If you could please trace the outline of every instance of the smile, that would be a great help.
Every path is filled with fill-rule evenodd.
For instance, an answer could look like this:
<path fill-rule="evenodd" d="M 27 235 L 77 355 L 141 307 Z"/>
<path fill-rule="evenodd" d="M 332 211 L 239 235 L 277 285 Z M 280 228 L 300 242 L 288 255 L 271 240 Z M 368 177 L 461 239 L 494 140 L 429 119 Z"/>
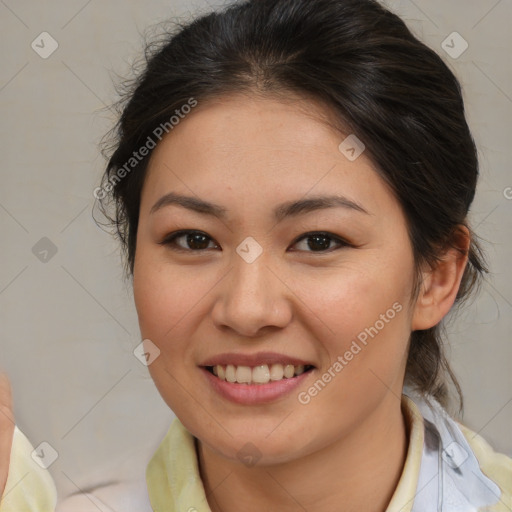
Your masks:
<path fill-rule="evenodd" d="M 207 366 L 205 368 L 219 379 L 231 383 L 250 385 L 261 385 L 279 381 L 286 379 L 291 379 L 311 370 L 314 367 L 310 365 L 298 365 L 273 363 L 275 364 L 264 364 L 252 367 L 241 365 L 237 366 L 232 364 L 224 365 Z"/>

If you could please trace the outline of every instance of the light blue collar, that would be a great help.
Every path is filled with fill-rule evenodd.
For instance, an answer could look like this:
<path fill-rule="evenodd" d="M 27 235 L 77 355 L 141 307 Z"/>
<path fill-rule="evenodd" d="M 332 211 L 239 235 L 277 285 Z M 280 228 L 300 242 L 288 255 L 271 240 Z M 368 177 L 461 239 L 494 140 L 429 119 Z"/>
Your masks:
<path fill-rule="evenodd" d="M 482 512 L 499 501 L 501 492 L 497 484 L 484 475 L 480 469 L 478 461 L 460 428 L 434 397 L 425 398 L 405 385 L 403 393 L 413 400 L 423 416 L 425 428 L 423 452 L 416 494 L 411 512 Z"/>

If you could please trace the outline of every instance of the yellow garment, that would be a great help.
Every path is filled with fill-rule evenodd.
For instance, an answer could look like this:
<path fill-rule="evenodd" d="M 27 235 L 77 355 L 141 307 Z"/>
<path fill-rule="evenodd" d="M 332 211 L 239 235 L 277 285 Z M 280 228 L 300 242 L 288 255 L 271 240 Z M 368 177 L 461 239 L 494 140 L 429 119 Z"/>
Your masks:
<path fill-rule="evenodd" d="M 57 500 L 57 491 L 53 480 L 49 472 L 34 461 L 31 455 L 34 449 L 25 435 L 15 425 L 12 444 L 7 482 L 0 503 L 0 512 L 54 512 Z"/>
<path fill-rule="evenodd" d="M 152 508 L 156 512 L 210 512 L 199 471 L 194 437 L 186 430 L 179 420 L 175 419 L 164 439 L 151 459 L 146 470 L 146 481 Z M 55 485 L 48 471 L 39 466 L 32 458 L 33 447 L 21 431 L 15 426 L 7 483 L 0 504 L 0 512 L 54 512 L 57 500 Z M 418 506 L 421 492 L 425 492 L 425 487 L 418 489 L 418 481 L 420 477 L 426 437 L 425 421 L 415 402 L 406 395 L 402 395 L 402 408 L 408 431 L 408 449 L 402 474 L 386 512 L 414 512 L 414 505 Z M 512 459 L 502 454 L 496 453 L 484 439 L 467 428 L 457 423 L 474 456 L 482 473 L 478 481 L 489 479 L 501 493 L 492 505 L 480 508 L 477 512 L 510 512 L 512 508 Z M 437 510 L 435 500 L 431 500 L 433 511 Z M 416 508 L 422 512 L 431 512 L 425 508 Z M 430 495 L 427 491 L 426 499 L 429 503 Z M 448 507 L 442 510 L 452 510 Z"/>
<path fill-rule="evenodd" d="M 154 511 L 163 512 L 210 512 L 203 485 L 199 473 L 194 438 L 185 428 L 178 419 L 175 418 L 166 436 L 149 462 L 146 472 L 146 479 L 150 501 Z M 406 421 L 409 438 L 409 444 L 404 469 L 386 512 L 411 512 L 417 492 L 421 492 L 417 487 L 422 459 L 425 431 L 424 419 L 415 402 L 406 395 L 402 395 L 402 410 Z M 497 484 L 501 492 L 498 502 L 489 507 L 482 508 L 480 512 L 510 512 L 512 508 L 512 459 L 495 452 L 485 440 L 467 428 L 458 424 L 472 450 L 484 475 Z M 432 510 L 437 510 L 434 504 Z"/>

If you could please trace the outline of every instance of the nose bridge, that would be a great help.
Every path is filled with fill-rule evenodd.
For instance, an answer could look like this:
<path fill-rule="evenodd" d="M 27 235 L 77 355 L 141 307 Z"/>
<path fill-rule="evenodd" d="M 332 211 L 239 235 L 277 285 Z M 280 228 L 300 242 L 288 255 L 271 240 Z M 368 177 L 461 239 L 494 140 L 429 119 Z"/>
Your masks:
<path fill-rule="evenodd" d="M 257 299 L 260 294 L 262 299 L 265 299 L 264 295 L 273 286 L 269 281 L 269 276 L 270 272 L 268 266 L 270 262 L 267 257 L 260 256 L 253 261 L 248 261 L 237 254 L 233 259 L 233 267 L 231 289 L 235 297 L 239 300 L 244 300 L 252 299 Z"/>
<path fill-rule="evenodd" d="M 271 305 L 272 299 L 272 292 L 275 288 L 270 278 L 271 273 L 267 265 L 271 264 L 267 255 L 262 254 L 253 261 L 245 259 L 243 255 L 237 254 L 233 256 L 233 267 L 230 285 L 226 289 L 227 298 L 231 305 L 242 307 L 250 305 L 253 311 L 261 313 Z"/>
<path fill-rule="evenodd" d="M 249 247 L 249 251 L 243 252 L 248 247 L 241 244 L 233 255 L 229 277 L 224 282 L 214 310 L 214 321 L 218 324 L 228 326 L 244 335 L 253 335 L 264 327 L 273 325 L 283 327 L 291 317 L 290 306 L 287 300 L 284 284 L 274 275 L 276 271 L 272 271 L 272 261 L 268 254 L 261 253 L 256 257 L 246 257 L 254 248 Z"/>

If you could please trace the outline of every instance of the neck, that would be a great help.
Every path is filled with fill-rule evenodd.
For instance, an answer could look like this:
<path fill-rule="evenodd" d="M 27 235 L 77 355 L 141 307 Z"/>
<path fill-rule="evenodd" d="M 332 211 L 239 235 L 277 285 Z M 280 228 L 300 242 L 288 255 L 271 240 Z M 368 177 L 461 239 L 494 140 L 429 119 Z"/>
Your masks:
<path fill-rule="evenodd" d="M 297 460 L 278 465 L 248 468 L 231 460 L 220 457 L 199 443 L 198 450 L 200 471 L 208 501 L 212 512 L 233 512 L 241 510 L 252 512 L 266 510 L 322 512 L 332 512 L 332 510 L 385 512 L 403 471 L 408 445 L 408 434 L 399 401 L 390 392 L 377 409 L 350 433 L 324 449 Z M 219 482 L 219 475 L 224 475 L 219 485 L 211 486 L 212 478 Z"/>

